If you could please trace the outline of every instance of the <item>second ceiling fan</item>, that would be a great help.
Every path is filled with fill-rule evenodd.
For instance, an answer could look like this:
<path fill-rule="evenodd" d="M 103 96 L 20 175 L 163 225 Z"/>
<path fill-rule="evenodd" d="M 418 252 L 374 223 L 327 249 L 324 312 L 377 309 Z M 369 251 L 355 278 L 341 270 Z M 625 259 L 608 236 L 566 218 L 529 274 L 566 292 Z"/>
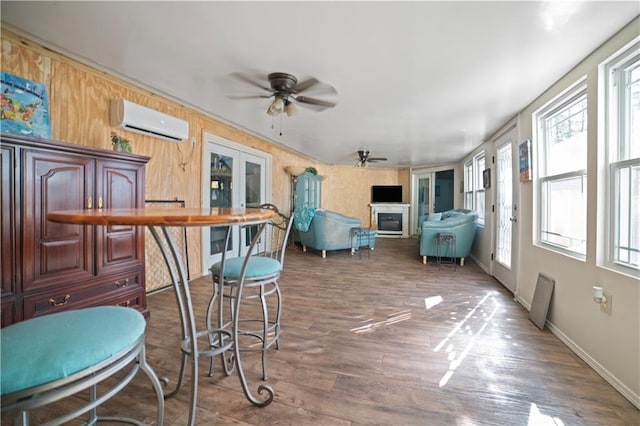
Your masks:
<path fill-rule="evenodd" d="M 359 150 L 358 153 L 358 159 L 356 163 L 356 167 L 366 167 L 368 163 L 372 163 L 380 161 L 387 161 L 387 157 L 371 157 L 370 155 L 370 151 L 366 150 Z"/>

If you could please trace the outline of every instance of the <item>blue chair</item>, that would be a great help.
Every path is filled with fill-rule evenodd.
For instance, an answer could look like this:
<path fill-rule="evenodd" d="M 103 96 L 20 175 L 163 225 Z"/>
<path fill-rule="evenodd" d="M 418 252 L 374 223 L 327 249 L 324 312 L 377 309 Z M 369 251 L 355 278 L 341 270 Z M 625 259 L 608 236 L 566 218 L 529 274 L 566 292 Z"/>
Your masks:
<path fill-rule="evenodd" d="M 129 418 L 121 417 L 98 417 L 97 407 L 115 395 L 131 381 L 139 370 L 144 371 L 152 383 L 157 399 L 157 425 L 162 425 L 164 416 L 164 397 L 161 384 L 153 370 L 145 360 L 145 318 L 135 309 L 113 306 L 103 306 L 62 312 L 34 318 L 3 328 L 0 334 L 1 344 L 0 372 L 1 376 L 1 411 L 3 415 L 14 415 L 14 424 L 29 425 L 29 411 L 66 398 L 90 388 L 89 401 L 61 416 L 51 420 L 46 424 L 59 424 L 66 423 L 82 414 L 89 413 L 88 424 L 94 424 L 98 421 L 109 421 L 139 424 L 143 423 Z M 97 385 L 104 382 L 112 388 L 98 396 Z M 117 384 L 108 378 L 128 368 L 124 375 L 118 375 Z"/>
<path fill-rule="evenodd" d="M 298 231 L 299 240 L 303 247 L 303 251 L 306 251 L 307 247 L 320 251 L 324 259 L 327 251 L 351 249 L 352 255 L 354 251 L 359 249 L 361 245 L 368 245 L 371 250 L 375 249 L 376 231 L 371 229 L 362 229 L 359 234 L 355 234 L 351 231 L 355 228 L 361 228 L 361 220 L 357 218 L 349 217 L 333 211 L 327 210 L 317 210 L 314 214 L 311 220 L 307 231 Z"/>
<path fill-rule="evenodd" d="M 464 266 L 464 258 L 469 255 L 475 237 L 478 215 L 476 211 L 465 209 L 454 209 L 439 213 L 431 214 L 421 223 L 420 246 L 420 255 L 422 256 L 423 264 L 427 264 L 427 257 L 431 256 L 435 257 L 442 256 L 442 248 L 439 244 L 441 233 L 450 233 L 454 235 L 455 246 L 451 250 L 455 253 L 454 257 L 460 259 L 460 265 Z"/>
<path fill-rule="evenodd" d="M 279 349 L 280 323 L 282 304 L 281 293 L 278 282 L 283 268 L 287 242 L 293 222 L 293 216 L 288 217 L 279 212 L 276 206 L 264 203 L 260 208 L 273 210 L 278 214 L 266 226 L 257 250 L 248 260 L 242 292 L 240 296 L 241 300 L 259 299 L 262 313 L 261 318 L 239 318 L 238 337 L 247 336 L 258 340 L 259 344 L 239 348 L 244 351 L 262 351 L 262 360 L 263 380 L 268 380 L 267 365 L 267 350 L 274 345 Z M 234 305 L 238 296 L 239 286 L 245 255 L 226 259 L 224 263 L 218 262 L 211 267 L 211 271 L 214 285 L 214 293 L 210 300 L 207 315 L 209 325 L 217 304 L 218 317 L 217 321 L 219 330 L 229 328 L 234 317 Z M 267 300 L 269 295 L 275 295 L 275 315 L 270 317 Z M 222 299 L 229 299 L 230 317 L 224 319 Z M 229 375 L 232 370 L 231 362 L 223 352 L 222 357 L 225 370 Z M 211 359 L 210 375 L 213 375 L 213 358 Z M 252 229 L 250 225 L 242 228 L 242 232 Z M 220 342 L 211 341 L 212 345 L 219 345 Z"/>

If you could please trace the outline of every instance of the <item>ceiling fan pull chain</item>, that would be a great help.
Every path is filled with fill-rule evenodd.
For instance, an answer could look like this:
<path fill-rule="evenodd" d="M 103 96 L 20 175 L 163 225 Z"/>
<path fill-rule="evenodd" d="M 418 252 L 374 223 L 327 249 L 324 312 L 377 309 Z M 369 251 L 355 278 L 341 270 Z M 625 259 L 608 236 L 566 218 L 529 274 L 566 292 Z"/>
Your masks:
<path fill-rule="evenodd" d="M 280 130 L 279 135 L 282 136 L 282 115 L 284 114 L 279 114 L 280 120 Z"/>

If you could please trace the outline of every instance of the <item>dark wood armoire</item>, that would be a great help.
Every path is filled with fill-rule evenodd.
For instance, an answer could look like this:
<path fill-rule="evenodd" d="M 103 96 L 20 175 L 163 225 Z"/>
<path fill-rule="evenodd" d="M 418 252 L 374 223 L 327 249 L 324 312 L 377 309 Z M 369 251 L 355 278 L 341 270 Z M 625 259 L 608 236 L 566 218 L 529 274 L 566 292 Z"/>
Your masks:
<path fill-rule="evenodd" d="M 74 144 L 2 134 L 0 147 L 1 151 L 2 197 L 1 223 L 2 251 L 0 258 L 2 283 L 1 302 L 1 322 L 3 327 L 22 320 L 59 311 L 99 305 L 115 305 L 132 306 L 147 315 L 144 264 L 144 228 L 128 226 L 103 227 L 63 224 L 47 221 L 49 211 L 90 208 L 121 208 L 144 207 L 145 169 L 148 157 L 92 148 Z"/>

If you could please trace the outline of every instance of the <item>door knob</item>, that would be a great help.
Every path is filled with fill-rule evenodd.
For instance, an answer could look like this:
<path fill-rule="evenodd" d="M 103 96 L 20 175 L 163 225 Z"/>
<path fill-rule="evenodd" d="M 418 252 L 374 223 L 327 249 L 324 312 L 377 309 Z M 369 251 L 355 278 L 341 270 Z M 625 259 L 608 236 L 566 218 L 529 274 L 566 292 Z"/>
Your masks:
<path fill-rule="evenodd" d="M 511 217 L 508 219 L 512 222 L 517 222 L 517 218 L 515 217 Z"/>

